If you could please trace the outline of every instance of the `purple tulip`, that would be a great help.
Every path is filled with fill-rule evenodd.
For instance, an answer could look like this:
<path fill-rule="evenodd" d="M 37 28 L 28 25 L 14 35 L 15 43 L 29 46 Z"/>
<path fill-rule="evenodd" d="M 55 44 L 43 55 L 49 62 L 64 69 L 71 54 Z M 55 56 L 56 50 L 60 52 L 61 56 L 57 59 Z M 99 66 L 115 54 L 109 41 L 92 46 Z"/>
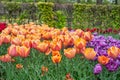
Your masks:
<path fill-rule="evenodd" d="M 109 62 L 108 63 L 107 65 L 106 63 L 106 68 L 110 71 L 116 71 L 118 69 L 119 65 L 117 61 L 111 58 Z"/>
<path fill-rule="evenodd" d="M 94 74 L 96 75 L 100 73 L 101 73 L 102 69 L 102 66 L 100 64 L 96 64 L 94 68 Z"/>

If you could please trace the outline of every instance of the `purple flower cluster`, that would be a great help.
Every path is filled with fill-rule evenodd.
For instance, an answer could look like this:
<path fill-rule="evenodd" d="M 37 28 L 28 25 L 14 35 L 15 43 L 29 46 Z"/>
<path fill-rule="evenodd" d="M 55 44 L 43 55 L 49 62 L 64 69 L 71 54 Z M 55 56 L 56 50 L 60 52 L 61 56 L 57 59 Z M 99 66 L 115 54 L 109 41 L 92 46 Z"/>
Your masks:
<path fill-rule="evenodd" d="M 103 56 L 108 56 L 107 52 L 108 48 L 113 47 L 111 46 L 115 46 L 119 48 L 120 48 L 120 40 L 115 39 L 111 36 L 106 37 L 102 35 L 97 35 L 95 32 L 94 35 L 94 39 L 86 45 L 89 47 L 93 47 L 97 54 L 95 60 L 97 60 L 98 56 L 105 55 Z M 110 57 L 110 58 L 109 62 L 104 66 L 109 70 L 107 71 L 116 71 L 120 65 L 120 55 L 115 59 L 114 59 Z M 102 68 L 100 64 L 96 64 L 98 65 L 95 65 L 94 70 L 94 74 L 98 74 L 102 71 L 101 67 Z"/>
<path fill-rule="evenodd" d="M 101 64 L 96 64 L 94 68 L 94 73 L 95 75 L 99 74 L 102 70 L 102 68 Z"/>
<path fill-rule="evenodd" d="M 97 56 L 101 56 L 102 55 L 108 56 L 107 53 L 108 48 L 112 47 L 110 46 L 115 46 L 119 48 L 120 48 L 120 40 L 115 39 L 111 36 L 106 37 L 102 35 L 97 35 L 95 32 L 93 40 L 88 43 L 87 46 L 89 47 L 93 47 L 96 52 L 97 52 Z"/>

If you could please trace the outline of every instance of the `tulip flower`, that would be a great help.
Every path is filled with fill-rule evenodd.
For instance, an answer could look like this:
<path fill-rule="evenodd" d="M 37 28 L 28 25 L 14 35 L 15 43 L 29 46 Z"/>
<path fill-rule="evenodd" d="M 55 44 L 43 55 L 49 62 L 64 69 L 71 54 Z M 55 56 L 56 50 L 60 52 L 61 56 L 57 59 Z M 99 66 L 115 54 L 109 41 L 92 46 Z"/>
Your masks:
<path fill-rule="evenodd" d="M 76 49 L 74 48 L 66 48 L 68 49 L 64 49 L 64 54 L 67 58 L 71 59 L 71 58 L 75 57 L 76 51 Z"/>
<path fill-rule="evenodd" d="M 0 56 L 0 61 L 5 62 L 11 62 L 12 60 L 11 56 L 9 54 L 5 54 L 5 55 Z"/>
<path fill-rule="evenodd" d="M 86 40 L 82 39 L 84 38 L 78 38 L 80 39 L 76 39 L 74 42 L 75 47 L 79 48 L 80 49 L 84 48 L 85 46 L 86 48 Z"/>
<path fill-rule="evenodd" d="M 44 76 L 47 71 L 48 73 L 48 68 L 44 66 L 42 66 L 41 70 L 42 72 L 41 76 Z"/>
<path fill-rule="evenodd" d="M 24 58 L 29 56 L 30 50 L 31 49 L 24 46 L 18 46 L 17 53 L 18 51 L 19 56 Z"/>
<path fill-rule="evenodd" d="M 6 23 L 0 23 L 0 32 L 6 28 Z"/>
<path fill-rule="evenodd" d="M 11 40 L 11 36 L 9 35 L 5 35 L 4 38 L 3 42 L 5 43 L 9 43 Z"/>
<path fill-rule="evenodd" d="M 102 69 L 102 68 L 101 64 L 96 64 L 94 68 L 94 74 L 96 75 L 100 73 L 101 73 Z"/>
<path fill-rule="evenodd" d="M 21 64 L 16 64 L 16 69 L 22 69 L 23 67 L 23 65 Z"/>
<path fill-rule="evenodd" d="M 21 45 L 22 42 L 20 38 L 16 37 L 15 38 L 11 38 L 11 43 L 15 45 Z"/>
<path fill-rule="evenodd" d="M 75 47 L 77 55 L 78 54 L 84 53 L 85 47 L 81 48 L 79 48 Z"/>
<path fill-rule="evenodd" d="M 75 34 L 79 36 L 79 37 L 83 36 L 84 32 L 83 30 L 79 29 L 78 28 L 75 32 Z"/>
<path fill-rule="evenodd" d="M 83 36 L 82 35 L 83 39 L 85 39 L 87 41 L 91 41 L 93 38 L 93 34 L 92 36 L 91 32 L 85 32 Z"/>
<path fill-rule="evenodd" d="M 51 56 L 53 63 L 54 63 L 58 64 L 61 60 L 62 57 L 60 53 L 58 52 L 60 51 L 56 51 L 56 53 L 52 53 L 52 58 Z"/>
<path fill-rule="evenodd" d="M 4 37 L 2 36 L 0 36 L 0 45 L 4 44 L 3 43 Z"/>
<path fill-rule="evenodd" d="M 120 53 L 120 51 L 118 47 L 113 46 L 109 48 L 107 52 L 108 52 L 108 56 L 112 57 L 113 58 L 119 57 L 118 56 Z"/>
<path fill-rule="evenodd" d="M 74 42 L 73 38 L 69 35 L 65 35 L 64 38 L 64 42 L 63 43 L 64 47 L 72 46 Z"/>
<path fill-rule="evenodd" d="M 61 41 L 55 42 L 57 41 L 52 41 L 50 44 L 51 49 L 55 51 L 56 51 L 59 50 L 57 51 L 61 50 L 62 46 L 62 42 Z"/>
<path fill-rule="evenodd" d="M 13 57 L 19 56 L 18 51 L 17 53 L 18 46 L 12 45 L 8 48 L 8 54 Z"/>
<path fill-rule="evenodd" d="M 38 50 L 41 52 L 45 53 L 49 47 L 49 43 L 45 42 L 40 42 L 37 47 L 37 51 Z"/>
<path fill-rule="evenodd" d="M 28 47 L 28 48 L 32 48 L 32 44 L 30 39 L 25 39 L 27 40 L 22 41 L 22 45 Z"/>
<path fill-rule="evenodd" d="M 103 65 L 106 65 L 109 61 L 111 59 L 103 55 L 102 56 L 98 56 L 98 62 Z"/>
<path fill-rule="evenodd" d="M 52 35 L 51 32 L 44 32 L 42 36 L 43 39 L 48 39 L 46 40 L 51 39 L 52 39 Z"/>
<path fill-rule="evenodd" d="M 34 40 L 31 40 L 32 49 L 33 48 L 38 48 L 36 47 L 40 44 L 40 40 L 38 39 Z"/>
<path fill-rule="evenodd" d="M 60 52 L 58 51 L 52 51 L 52 56 L 60 55 Z"/>
<path fill-rule="evenodd" d="M 12 35 L 16 35 L 15 36 L 18 34 L 18 30 L 13 28 L 12 29 L 11 31 Z"/>
<path fill-rule="evenodd" d="M 96 55 L 96 53 L 93 48 L 86 48 L 84 52 L 83 53 L 85 57 L 89 60 L 94 60 L 94 59 Z"/>
<path fill-rule="evenodd" d="M 67 73 L 65 79 L 66 80 L 75 80 L 71 77 L 70 73 Z"/>

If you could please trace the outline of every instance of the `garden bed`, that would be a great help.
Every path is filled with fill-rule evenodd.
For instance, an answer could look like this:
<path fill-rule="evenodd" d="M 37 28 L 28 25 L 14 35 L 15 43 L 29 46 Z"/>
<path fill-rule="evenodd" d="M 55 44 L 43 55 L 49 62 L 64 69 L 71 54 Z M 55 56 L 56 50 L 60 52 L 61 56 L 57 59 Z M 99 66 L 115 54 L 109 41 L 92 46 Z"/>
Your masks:
<path fill-rule="evenodd" d="M 0 37 L 0 44 L 1 42 L 0 51 L 0 79 L 3 80 L 118 80 L 120 79 L 119 75 L 120 75 L 119 69 L 120 63 L 119 54 L 120 46 L 120 37 L 116 35 L 112 37 L 117 37 L 117 39 L 111 37 L 107 35 L 106 37 L 99 35 L 95 34 L 91 34 L 91 32 L 85 32 L 80 29 L 76 29 L 75 31 L 71 30 L 70 31 L 66 28 L 61 29 L 51 28 L 44 24 L 45 25 L 37 25 L 33 23 L 29 23 L 29 24 L 20 25 L 16 24 L 8 24 L 7 28 L 6 28 L 1 32 Z M 104 55 L 105 59 L 99 57 L 103 57 Z M 110 62 L 113 61 L 113 64 Z"/>

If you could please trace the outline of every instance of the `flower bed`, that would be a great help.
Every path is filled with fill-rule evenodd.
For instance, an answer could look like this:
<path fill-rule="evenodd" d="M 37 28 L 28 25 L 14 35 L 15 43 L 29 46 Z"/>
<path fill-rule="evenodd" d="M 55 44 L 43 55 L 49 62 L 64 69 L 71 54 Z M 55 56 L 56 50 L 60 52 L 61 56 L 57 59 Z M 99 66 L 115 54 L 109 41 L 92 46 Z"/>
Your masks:
<path fill-rule="evenodd" d="M 96 77 L 96 75 L 93 75 L 96 74 L 100 74 L 98 73 L 103 72 L 102 69 L 102 65 L 106 67 L 109 71 L 114 71 L 118 70 L 119 66 L 119 62 L 120 42 L 119 40 L 116 40 L 111 37 L 106 38 L 103 36 L 99 36 L 95 34 L 93 35 L 92 36 L 91 32 L 85 32 L 80 29 L 76 29 L 75 31 L 71 30 L 70 31 L 66 28 L 61 29 L 51 28 L 44 24 L 42 25 L 37 25 L 33 23 L 29 23 L 29 24 L 22 25 L 14 24 L 8 24 L 7 28 L 4 29 L 0 35 L 0 45 L 1 53 L 7 53 L 0 56 L 0 63 L 2 67 L 2 72 L 0 72 L 3 77 L 1 78 L 5 79 L 9 79 L 11 80 L 15 78 L 24 79 L 21 77 L 26 76 L 25 80 L 32 79 L 36 76 L 35 80 L 38 80 L 39 78 L 43 80 L 53 80 L 57 79 L 58 80 L 62 80 L 67 79 L 65 80 L 74 79 L 76 80 L 81 78 L 85 80 L 89 79 L 94 80 L 92 79 L 97 79 L 99 78 L 103 80 L 105 77 L 101 75 L 100 77 Z M 105 72 L 107 73 L 100 73 L 103 74 L 109 74 L 109 72 Z M 2 75 L 6 75 L 7 77 L 6 78 Z M 11 74 L 11 69 L 12 71 L 13 74 Z M 7 62 L 8 63 L 3 63 L 3 62 Z M 16 75 L 15 77 L 12 75 Z M 110 78 L 108 79 L 112 79 L 114 78 Z M 95 69 L 94 67 L 95 64 Z M 94 73 L 93 72 L 94 69 Z"/>

